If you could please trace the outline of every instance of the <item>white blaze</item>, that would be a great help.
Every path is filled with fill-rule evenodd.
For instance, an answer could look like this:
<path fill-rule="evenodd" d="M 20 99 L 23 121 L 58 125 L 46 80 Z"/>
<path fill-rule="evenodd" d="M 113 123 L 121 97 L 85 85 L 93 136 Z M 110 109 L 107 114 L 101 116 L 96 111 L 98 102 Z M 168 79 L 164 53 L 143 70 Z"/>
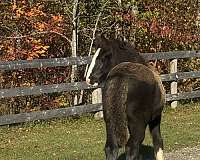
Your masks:
<path fill-rule="evenodd" d="M 156 154 L 156 160 L 164 160 L 163 151 L 160 147 L 158 151 Z"/>
<path fill-rule="evenodd" d="M 90 76 L 95 65 L 96 60 L 98 56 L 101 49 L 102 48 L 98 48 L 92 59 L 92 61 L 87 72 L 86 77 L 86 82 L 87 82 L 91 81 L 89 80 L 89 76 Z"/>

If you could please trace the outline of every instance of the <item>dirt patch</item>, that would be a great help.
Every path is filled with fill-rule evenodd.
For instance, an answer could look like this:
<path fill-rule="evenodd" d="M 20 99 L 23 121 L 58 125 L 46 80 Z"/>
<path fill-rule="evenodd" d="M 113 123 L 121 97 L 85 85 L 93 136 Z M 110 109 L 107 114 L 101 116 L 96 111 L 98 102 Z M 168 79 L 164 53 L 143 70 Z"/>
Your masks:
<path fill-rule="evenodd" d="M 164 155 L 165 159 L 163 160 L 200 160 L 200 146 L 195 146 L 197 147 L 188 148 L 190 147 L 185 148 L 172 152 L 168 153 L 164 153 Z M 154 158 L 154 154 L 153 147 L 149 146 L 141 146 L 140 152 L 140 156 L 139 160 L 155 160 Z M 125 154 L 123 154 L 116 160 L 125 160 L 126 158 L 125 159 Z"/>
<path fill-rule="evenodd" d="M 165 151 L 164 154 L 165 160 L 200 160 L 200 146 L 196 146 L 194 147 L 188 148 L 190 147 L 180 149 L 178 150 L 167 153 Z M 154 151 L 152 146 L 142 146 L 140 152 L 140 160 L 155 160 L 154 157 Z M 118 159 L 121 160 L 126 160 L 122 158 L 123 159 Z M 124 156 L 125 158 L 125 155 Z"/>
<path fill-rule="evenodd" d="M 174 152 L 166 153 L 165 156 L 165 160 L 200 160 L 200 146 L 195 146 L 197 147 L 189 148 L 185 148 L 178 150 Z"/>

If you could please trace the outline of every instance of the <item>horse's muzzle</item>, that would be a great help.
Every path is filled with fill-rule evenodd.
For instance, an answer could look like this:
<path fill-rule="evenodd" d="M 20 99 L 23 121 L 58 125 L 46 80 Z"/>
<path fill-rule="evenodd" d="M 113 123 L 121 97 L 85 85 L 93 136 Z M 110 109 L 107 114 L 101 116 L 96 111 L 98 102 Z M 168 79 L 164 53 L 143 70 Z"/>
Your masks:
<path fill-rule="evenodd" d="M 91 86 L 96 87 L 98 86 L 98 83 L 96 83 L 92 84 L 90 79 L 86 79 L 86 83 Z"/>

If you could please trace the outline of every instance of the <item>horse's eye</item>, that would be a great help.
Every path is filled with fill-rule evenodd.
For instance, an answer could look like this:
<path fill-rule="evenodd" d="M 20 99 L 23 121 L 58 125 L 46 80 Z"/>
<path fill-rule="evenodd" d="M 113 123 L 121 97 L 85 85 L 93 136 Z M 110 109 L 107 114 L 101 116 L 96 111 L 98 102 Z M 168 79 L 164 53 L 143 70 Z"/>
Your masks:
<path fill-rule="evenodd" d="M 105 54 L 104 59 L 110 59 L 112 57 L 110 55 L 106 55 Z"/>
<path fill-rule="evenodd" d="M 107 55 L 103 55 L 101 59 L 103 61 L 104 61 L 109 57 Z"/>

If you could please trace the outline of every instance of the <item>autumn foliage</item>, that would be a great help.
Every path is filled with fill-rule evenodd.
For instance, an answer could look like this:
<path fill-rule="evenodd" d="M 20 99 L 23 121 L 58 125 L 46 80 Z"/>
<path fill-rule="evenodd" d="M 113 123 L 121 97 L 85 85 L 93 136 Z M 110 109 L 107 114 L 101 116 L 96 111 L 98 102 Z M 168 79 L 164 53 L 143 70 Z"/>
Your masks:
<path fill-rule="evenodd" d="M 78 55 L 84 56 L 88 54 L 92 38 L 95 25 L 97 23 L 96 32 L 103 33 L 109 38 L 118 37 L 123 38 L 130 41 L 139 52 L 154 52 L 180 50 L 200 50 L 199 8 L 198 4 L 198 0 L 170 0 L 166 1 L 160 0 L 140 0 L 134 1 L 130 0 L 124 1 L 120 5 L 116 1 L 110 0 L 105 2 L 92 0 L 92 1 L 83 0 L 79 2 L 78 32 Z M 73 5 L 73 1 L 30 1 L 26 0 L 18 1 L 17 0 L 11 1 L 1 0 L 0 3 L 0 61 L 23 60 L 28 60 L 46 58 L 64 57 L 71 56 L 71 41 L 73 25 L 72 15 Z M 16 71 L 8 71 L 0 73 L 0 80 L 1 88 L 42 85 L 44 84 L 65 83 L 70 81 L 71 68 L 67 67 L 57 67 L 55 68 L 31 69 Z M 73 93 L 56 93 L 42 96 L 31 96 L 12 98 L 8 101 L 7 99 L 1 99 L 0 113 L 17 113 L 26 111 L 39 110 L 70 106 L 72 105 Z M 199 60 L 195 59 L 190 59 L 186 60 L 180 60 L 179 67 L 180 71 L 198 70 L 200 66 Z M 199 87 L 199 83 L 197 79 L 180 82 L 179 90 L 185 90 L 194 89 Z M 168 73 L 169 69 L 169 61 L 163 61 L 154 62 L 160 73 Z M 83 80 L 84 71 L 85 67 L 81 66 L 78 71 L 76 80 Z M 100 13 L 101 13 L 98 23 L 97 20 Z M 9 104 L 11 107 L 7 109 Z"/>

